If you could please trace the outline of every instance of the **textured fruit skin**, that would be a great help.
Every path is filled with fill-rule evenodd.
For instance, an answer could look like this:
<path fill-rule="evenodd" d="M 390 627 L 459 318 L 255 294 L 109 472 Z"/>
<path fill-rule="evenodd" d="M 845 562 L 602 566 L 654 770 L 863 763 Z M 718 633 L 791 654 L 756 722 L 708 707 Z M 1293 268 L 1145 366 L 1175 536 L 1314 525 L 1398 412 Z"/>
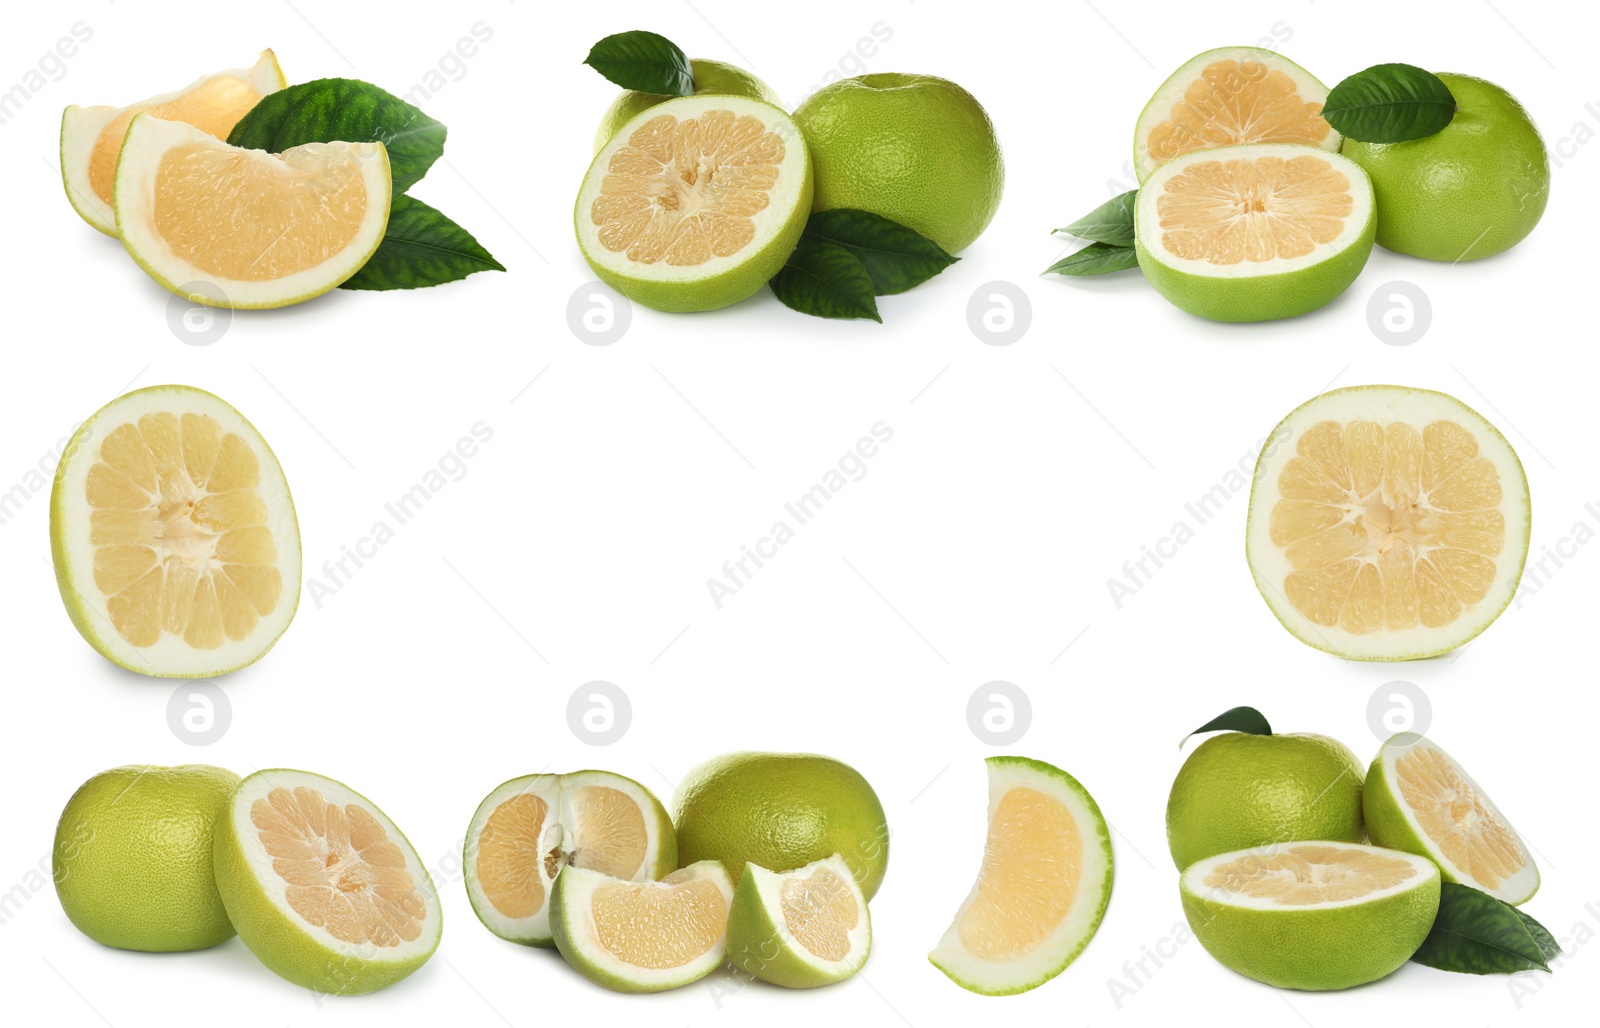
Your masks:
<path fill-rule="evenodd" d="M 106 771 L 86 781 L 68 801 L 56 829 L 52 860 L 56 891 L 66 915 L 81 932 L 105 946 L 156 953 L 195 950 L 218 945 L 235 934 L 214 880 L 212 864 L 213 833 L 239 777 L 229 770 L 207 765 L 183 765 L 171 767 L 127 766 Z"/>
<path fill-rule="evenodd" d="M 1379 208 L 1377 243 L 1387 249 L 1430 260 L 1453 262 L 1486 258 L 1509 249 L 1532 232 L 1547 206 L 1551 174 L 1549 159 L 1542 138 L 1526 110 L 1509 92 L 1480 78 L 1440 72 L 1439 76 L 1456 99 L 1458 108 L 1450 124 L 1434 135 L 1398 143 L 1381 144 L 1345 139 L 1340 152 L 1367 170 L 1374 184 Z"/>
<path fill-rule="evenodd" d="M 859 772 L 838 760 L 813 754 L 738 752 L 716 757 L 691 770 L 679 785 L 675 817 L 680 868 L 702 860 L 715 860 L 740 877 L 747 862 L 784 873 L 837 853 L 845 860 L 869 901 L 883 883 L 889 856 L 889 833 L 883 808 L 873 788 Z"/>
<path fill-rule="evenodd" d="M 1268 844 L 1315 840 L 1360 843 L 1364 838 L 1362 814 L 1363 771 L 1353 751 L 1336 740 L 1315 734 L 1259 735 L 1229 731 L 1206 740 L 1191 753 L 1176 776 L 1167 802 L 1166 819 L 1169 848 L 1175 865 L 1181 870 L 1209 856 Z"/>
<path fill-rule="evenodd" d="M 917 231 L 953 255 L 966 248 L 983 233 L 998 209 L 1004 187 L 1004 166 L 999 142 L 987 112 L 970 93 L 951 81 L 928 75 L 870 74 L 833 83 L 810 95 L 793 114 L 806 138 L 816 169 L 815 209 L 850 208 L 869 210 Z"/>
<path fill-rule="evenodd" d="M 852 963 L 840 973 L 826 973 L 802 959 L 791 949 L 777 943 L 781 937 L 776 913 L 762 900 L 754 875 L 743 870 L 729 910 L 727 933 L 728 962 L 757 979 L 786 988 L 805 989 L 832 984 L 854 975 L 866 962 L 870 953 L 870 914 L 863 897 L 859 912 L 867 923 L 867 945 L 853 955 Z"/>
<path fill-rule="evenodd" d="M 768 84 L 750 72 L 731 64 L 714 60 L 695 58 L 690 61 L 696 95 L 733 95 L 759 100 L 780 108 L 784 107 L 782 100 Z M 620 93 L 602 117 L 594 139 L 593 152 L 597 154 L 616 134 L 621 127 L 641 112 L 666 101 L 671 97 L 628 90 Z"/>

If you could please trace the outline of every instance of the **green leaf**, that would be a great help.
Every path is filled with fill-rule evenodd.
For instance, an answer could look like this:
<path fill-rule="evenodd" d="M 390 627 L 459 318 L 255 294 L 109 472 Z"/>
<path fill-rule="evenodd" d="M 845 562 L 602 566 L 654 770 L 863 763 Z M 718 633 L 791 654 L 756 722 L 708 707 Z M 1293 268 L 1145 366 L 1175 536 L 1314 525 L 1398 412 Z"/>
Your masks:
<path fill-rule="evenodd" d="M 1355 140 L 1374 143 L 1393 143 L 1422 138 L 1437 133 L 1450 123 L 1457 108 L 1455 99 L 1444 82 L 1432 73 L 1411 65 L 1395 63 L 1377 65 L 1348 77 L 1331 90 L 1323 106 L 1322 115 L 1340 134 Z"/>
<path fill-rule="evenodd" d="M 659 95 L 676 96 L 694 95 L 695 90 L 691 62 L 680 48 L 661 35 L 648 31 L 637 30 L 610 35 L 594 44 L 584 62 L 621 88 Z"/>
<path fill-rule="evenodd" d="M 804 234 L 804 239 L 835 244 L 852 253 L 868 271 L 876 295 L 889 295 L 904 292 L 938 274 L 958 260 L 916 231 L 879 215 L 861 210 L 840 208 L 817 212 L 810 216 Z"/>
<path fill-rule="evenodd" d="M 392 200 L 386 234 L 373 256 L 354 276 L 341 285 L 345 289 L 382 290 L 421 288 L 458 280 L 480 271 L 505 271 L 504 267 L 464 229 L 436 209 L 409 196 L 399 195 Z"/>
<path fill-rule="evenodd" d="M 424 176 L 431 165 L 443 154 L 447 128 L 410 104 L 376 86 L 358 80 L 330 78 L 300 84 L 266 95 L 235 125 L 227 140 L 230 145 L 279 153 L 293 147 L 316 142 L 383 142 L 388 153 L 395 197 L 403 193 Z"/>
<path fill-rule="evenodd" d="M 1481 891 L 1460 884 L 1442 883 L 1439 910 L 1432 929 L 1411 960 L 1444 971 L 1475 974 L 1509 974 L 1531 970 L 1550 971 L 1545 946 L 1528 927 L 1527 918 L 1510 905 Z M 1539 934 L 1548 939 L 1549 933 L 1539 926 Z"/>
<path fill-rule="evenodd" d="M 1053 231 L 1071 235 L 1091 241 L 1119 247 L 1132 247 L 1134 243 L 1134 213 L 1137 190 L 1130 190 L 1115 197 L 1098 207 L 1093 211 L 1069 225 Z"/>
<path fill-rule="evenodd" d="M 787 306 L 802 313 L 824 318 L 847 319 L 865 318 L 882 323 L 876 305 L 872 278 L 866 267 L 856 255 L 841 245 L 823 240 L 803 240 L 770 284 L 775 295 Z"/>
<path fill-rule="evenodd" d="M 1513 911 L 1522 922 L 1547 962 L 1561 955 L 1561 949 L 1559 944 L 1547 928 L 1517 907 L 1511 907 Z"/>
<path fill-rule="evenodd" d="M 1045 274 L 1052 273 L 1071 276 L 1092 276 L 1106 274 L 1138 267 L 1136 251 L 1132 246 L 1119 246 L 1101 242 L 1094 242 L 1066 256 L 1045 270 Z"/>
<path fill-rule="evenodd" d="M 1230 709 L 1193 731 L 1180 742 L 1180 749 L 1185 742 L 1194 735 L 1217 731 L 1233 731 L 1261 735 L 1271 735 L 1272 731 L 1266 718 L 1256 709 L 1246 706 L 1239 706 Z"/>

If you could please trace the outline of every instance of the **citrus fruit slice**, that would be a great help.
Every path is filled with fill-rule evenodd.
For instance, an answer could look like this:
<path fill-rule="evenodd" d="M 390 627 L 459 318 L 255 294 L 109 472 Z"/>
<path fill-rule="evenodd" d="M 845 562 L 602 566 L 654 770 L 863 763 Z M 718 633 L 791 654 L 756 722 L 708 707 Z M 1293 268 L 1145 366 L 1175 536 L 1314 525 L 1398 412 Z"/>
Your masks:
<path fill-rule="evenodd" d="M 1275 987 L 1308 990 L 1332 990 L 1353 987 L 1387 976 L 1407 961 L 1428 935 L 1438 910 L 1441 877 L 1437 866 L 1422 856 L 1361 844 L 1332 841 L 1303 841 L 1286 845 L 1275 844 L 1208 857 L 1188 867 L 1180 878 L 1181 899 L 1186 918 L 1197 939 L 1215 959 L 1233 971 Z"/>
<path fill-rule="evenodd" d="M 1368 827 L 1373 843 L 1428 857 L 1438 865 L 1445 880 L 1473 887 L 1514 905 L 1524 903 L 1538 891 L 1540 876 L 1531 854 L 1514 828 L 1471 776 L 1443 749 L 1417 733 L 1400 733 L 1385 741 L 1369 770 L 1364 799 Z"/>
<path fill-rule="evenodd" d="M 553 946 L 548 916 L 548 903 L 553 882 L 566 866 L 595 870 L 628 882 L 659 879 L 677 867 L 677 848 L 671 820 L 658 800 L 641 783 L 606 771 L 581 771 L 565 774 L 537 774 L 507 781 L 488 795 L 475 812 L 466 835 L 463 866 L 469 899 L 478 918 L 497 936 L 519 944 Z"/>
<path fill-rule="evenodd" d="M 988 758 L 989 826 L 982 867 L 971 891 L 929 960 L 962 988 L 985 995 L 1010 995 L 1034 989 L 1058 975 L 1081 953 L 1097 930 L 1109 903 L 1115 869 L 1108 827 L 1096 803 L 1084 787 L 1066 772 L 1038 760 L 1004 756 Z"/>
<path fill-rule="evenodd" d="M 1283 626 L 1307 645 L 1352 660 L 1405 660 L 1436 656 L 1468 643 L 1499 616 L 1515 593 L 1529 544 L 1529 494 L 1522 467 L 1508 441 L 1487 421 L 1454 397 L 1433 391 L 1380 385 L 1339 389 L 1318 396 L 1293 411 L 1276 427 L 1255 468 L 1247 526 L 1247 557 L 1259 591 Z"/>
<path fill-rule="evenodd" d="M 557 947 L 569 964 L 591 981 L 616 991 L 635 993 L 657 992 L 692 983 L 723 964 L 726 953 L 726 926 L 734 886 L 720 863 L 705 860 L 675 871 L 660 882 L 629 882 L 592 870 L 570 866 L 557 877 L 551 899 L 550 924 Z"/>
<path fill-rule="evenodd" d="M 287 482 L 266 441 L 238 411 L 210 392 L 169 384 L 137 390 L 108 403 L 78 428 L 59 463 L 51 497 L 51 546 L 59 589 L 73 624 L 98 653 L 126 669 L 159 677 L 211 677 L 250 665 L 270 649 L 292 621 L 299 595 L 301 560 L 298 526 Z"/>
<path fill-rule="evenodd" d="M 231 308 L 274 308 L 304 301 L 337 287 L 362 267 L 381 243 L 387 226 L 392 186 L 387 153 L 382 143 L 309 143 L 277 155 L 227 145 L 194 127 L 140 113 L 131 121 L 118 164 L 114 197 L 119 235 L 132 258 L 163 287 L 197 302 Z"/>
<path fill-rule="evenodd" d="M 228 914 L 245 945 L 271 970 L 291 982 L 324 994 L 351 995 L 373 992 L 402 980 L 428 960 L 441 940 L 441 908 L 432 880 L 411 845 L 390 819 L 369 800 L 333 779 L 302 770 L 274 769 L 254 773 L 238 784 L 216 829 L 214 860 L 217 885 Z"/>
<path fill-rule="evenodd" d="M 598 152 L 584 179 L 575 208 L 576 235 L 582 253 L 599 278 L 632 300 L 658 310 L 681 312 L 721 308 L 753 295 L 781 269 L 798 242 L 811 207 L 813 191 L 810 159 L 798 129 L 783 111 L 762 101 L 733 96 L 691 96 L 668 100 L 638 113 Z"/>
<path fill-rule="evenodd" d="M 1375 228 L 1375 204 L 1367 174 L 1348 159 L 1321 149 L 1292 144 L 1250 144 L 1184 154 L 1163 165 L 1140 187 L 1135 204 L 1137 254 L 1142 271 L 1155 289 L 1175 306 L 1197 316 L 1225 322 L 1253 322 L 1297 316 L 1328 304 L 1353 282 L 1370 256 Z"/>
<path fill-rule="evenodd" d="M 720 61 L 696 58 L 691 60 L 691 69 L 695 87 L 695 95 L 730 95 L 759 100 L 781 109 L 785 106 L 777 93 L 761 79 L 745 69 Z M 670 100 L 669 96 L 626 90 L 619 94 L 602 117 L 595 136 L 593 150 L 596 154 L 614 138 L 620 128 L 644 110 Z"/>
<path fill-rule="evenodd" d="M 871 922 L 866 900 L 843 858 L 835 855 L 783 874 L 752 865 L 746 867 L 731 902 L 727 934 L 728 956 L 732 965 L 765 982 L 789 988 L 810 988 L 834 983 L 854 975 L 866 963 L 871 947 Z"/>
<path fill-rule="evenodd" d="M 283 88 L 287 84 L 271 49 L 263 51 L 252 67 L 232 69 L 204 76 L 182 90 L 155 96 L 125 107 L 71 105 L 64 110 L 60 135 L 61 172 L 68 199 L 86 223 L 109 235 L 117 236 L 113 201 L 114 183 L 118 159 L 129 124 L 138 113 L 148 112 L 156 118 L 187 123 L 218 139 L 225 139 L 234 126 L 263 96 Z"/>
<path fill-rule="evenodd" d="M 226 769 L 205 765 L 185 765 L 173 767 L 125 766 L 89 778 L 69 799 L 58 822 L 52 856 L 53 880 L 64 912 L 79 930 L 103 946 L 148 952 L 186 951 L 212 947 L 236 934 L 217 891 L 212 866 L 213 833 L 239 777 Z"/>
<path fill-rule="evenodd" d="M 1292 143 L 1338 151 L 1341 137 L 1320 114 L 1329 90 L 1307 71 L 1273 51 L 1254 47 L 1225 47 L 1204 52 L 1186 62 L 1161 85 L 1142 111 L 1135 129 L 1134 167 L 1141 184 L 1160 166 L 1188 152 L 1249 143 Z"/>

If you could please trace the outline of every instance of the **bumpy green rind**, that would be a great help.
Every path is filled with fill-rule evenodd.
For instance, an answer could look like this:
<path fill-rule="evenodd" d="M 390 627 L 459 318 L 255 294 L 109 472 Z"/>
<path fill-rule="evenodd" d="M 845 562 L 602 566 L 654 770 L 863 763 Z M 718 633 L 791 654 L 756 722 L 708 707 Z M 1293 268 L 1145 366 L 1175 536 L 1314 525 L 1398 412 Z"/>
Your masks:
<path fill-rule="evenodd" d="M 870 953 L 870 927 L 867 944 L 848 967 L 835 974 L 824 973 L 807 963 L 789 948 L 779 944 L 780 931 L 772 910 L 763 902 L 755 878 L 746 867 L 736 888 L 729 912 L 727 931 L 728 960 L 737 968 L 762 981 L 787 988 L 804 989 L 829 985 L 853 976 L 865 963 Z M 870 924 L 870 914 L 864 901 L 860 911 Z"/>
<path fill-rule="evenodd" d="M 695 95 L 731 95 L 760 100 L 779 108 L 785 107 L 782 100 L 772 88 L 757 76 L 739 67 L 719 61 L 695 58 L 691 60 L 691 69 L 695 84 Z M 596 155 L 615 135 L 620 128 L 638 114 L 672 97 L 627 90 L 619 94 L 602 117 L 594 137 L 593 151 Z"/>

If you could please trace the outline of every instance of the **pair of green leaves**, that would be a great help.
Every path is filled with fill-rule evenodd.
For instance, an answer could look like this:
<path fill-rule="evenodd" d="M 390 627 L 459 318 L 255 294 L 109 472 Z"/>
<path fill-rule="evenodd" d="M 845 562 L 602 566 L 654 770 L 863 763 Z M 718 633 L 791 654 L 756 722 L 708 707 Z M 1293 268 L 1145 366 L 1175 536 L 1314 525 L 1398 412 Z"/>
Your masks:
<path fill-rule="evenodd" d="M 881 320 L 875 297 L 905 292 L 943 271 L 959 260 L 919 233 L 882 216 L 862 210 L 840 208 L 812 213 L 796 250 L 769 285 L 778 299 L 790 308 L 820 318 Z"/>
<path fill-rule="evenodd" d="M 267 95 L 235 125 L 227 140 L 230 145 L 275 153 L 313 142 L 383 142 L 390 162 L 392 193 L 388 225 L 384 239 L 368 262 L 341 287 L 349 289 L 385 290 L 425 287 L 458 280 L 481 270 L 506 270 L 472 235 L 441 212 L 406 194 L 443 153 L 447 128 L 407 102 L 367 82 L 332 77 L 293 86 Z"/>
<path fill-rule="evenodd" d="M 1437 133 L 1450 124 L 1457 108 L 1455 99 L 1446 84 L 1436 75 L 1416 66 L 1398 63 L 1375 65 L 1344 79 L 1330 91 L 1321 111 L 1324 119 L 1343 136 L 1363 142 L 1394 143 L 1422 138 Z"/>
<path fill-rule="evenodd" d="M 695 91 L 691 62 L 682 50 L 665 37 L 649 31 L 635 30 L 608 36 L 594 44 L 584 62 L 610 81 L 624 89 L 664 96 L 692 96 Z"/>
<path fill-rule="evenodd" d="M 1067 255 L 1043 272 L 1071 276 L 1095 276 L 1138 267 L 1138 262 L 1134 246 L 1135 226 L 1134 208 L 1138 190 L 1131 190 L 1113 198 L 1071 224 L 1054 231 L 1090 241 L 1088 245 Z"/>

